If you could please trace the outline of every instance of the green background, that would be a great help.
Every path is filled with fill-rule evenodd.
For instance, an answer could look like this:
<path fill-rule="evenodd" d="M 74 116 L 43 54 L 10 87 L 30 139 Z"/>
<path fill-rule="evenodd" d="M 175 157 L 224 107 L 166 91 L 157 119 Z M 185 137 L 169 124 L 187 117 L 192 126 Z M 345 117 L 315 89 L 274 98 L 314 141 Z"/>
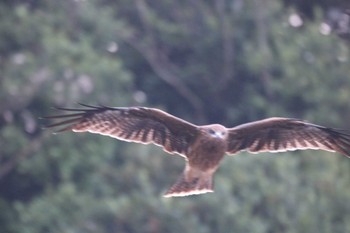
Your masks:
<path fill-rule="evenodd" d="M 166 0 L 162 1 L 140 0 L 63 0 L 11 1 L 0 2 L 0 233 L 58 233 L 209 232 L 263 233 L 286 232 L 344 233 L 350 231 L 350 159 L 338 154 L 319 151 L 304 151 L 275 154 L 264 153 L 256 155 L 244 153 L 225 158 L 215 177 L 215 193 L 205 195 L 168 199 L 161 197 L 182 171 L 184 161 L 179 156 L 169 156 L 158 147 L 127 143 L 96 135 L 67 133 L 53 135 L 52 131 L 41 128 L 51 122 L 39 120 L 40 116 L 58 114 L 52 106 L 77 107 L 77 102 L 115 106 L 139 106 L 157 107 L 196 124 L 220 123 L 230 127 L 246 122 L 273 116 L 300 118 L 314 123 L 333 127 L 350 129 L 350 75 L 349 20 L 343 10 L 348 8 L 347 1 L 206 0 Z"/>

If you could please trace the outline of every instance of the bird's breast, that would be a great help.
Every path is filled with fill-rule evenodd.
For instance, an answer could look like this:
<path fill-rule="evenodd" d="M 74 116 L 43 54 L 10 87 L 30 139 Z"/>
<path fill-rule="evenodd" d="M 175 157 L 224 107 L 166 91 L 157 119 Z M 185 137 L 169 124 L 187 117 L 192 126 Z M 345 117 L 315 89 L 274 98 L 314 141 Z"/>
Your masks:
<path fill-rule="evenodd" d="M 204 139 L 196 142 L 194 146 L 192 147 L 191 152 L 188 156 L 188 159 L 191 166 L 194 166 L 203 170 L 212 168 L 217 167 L 219 163 L 222 159 L 226 151 L 227 146 L 225 141 L 218 139 L 210 139 L 206 138 Z"/>
<path fill-rule="evenodd" d="M 210 153 L 220 153 L 226 151 L 226 144 L 223 140 L 217 139 L 210 139 L 212 140 L 207 140 L 202 142 L 201 144 L 202 144 L 201 150 Z"/>

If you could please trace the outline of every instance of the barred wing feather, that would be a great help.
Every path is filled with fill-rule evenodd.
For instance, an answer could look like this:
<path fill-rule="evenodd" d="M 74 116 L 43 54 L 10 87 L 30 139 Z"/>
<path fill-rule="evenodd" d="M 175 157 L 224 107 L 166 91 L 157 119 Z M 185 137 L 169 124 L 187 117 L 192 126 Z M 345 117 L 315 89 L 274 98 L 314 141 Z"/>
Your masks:
<path fill-rule="evenodd" d="M 157 109 L 141 107 L 119 108 L 114 108 L 102 106 L 98 107 L 80 104 L 87 108 L 81 109 L 58 108 L 62 110 L 73 112 L 72 114 L 59 115 L 46 117 L 52 119 L 65 119 L 57 123 L 49 125 L 48 127 L 56 127 L 63 126 L 63 128 L 57 132 L 73 130 L 75 132 L 90 132 L 108 136 L 126 141 L 148 144 L 153 143 L 163 147 L 165 151 L 172 153 L 175 152 L 184 156 L 190 146 L 194 141 L 198 132 L 197 126 Z"/>
<path fill-rule="evenodd" d="M 268 152 L 278 152 L 311 149 L 317 149 L 335 152 L 335 151 L 347 156 L 350 157 L 350 132 L 343 130 L 334 129 L 308 123 L 300 120 L 287 118 L 269 118 L 266 119 L 245 124 L 229 129 L 228 153 L 236 153 L 243 150 L 253 153 Z"/>

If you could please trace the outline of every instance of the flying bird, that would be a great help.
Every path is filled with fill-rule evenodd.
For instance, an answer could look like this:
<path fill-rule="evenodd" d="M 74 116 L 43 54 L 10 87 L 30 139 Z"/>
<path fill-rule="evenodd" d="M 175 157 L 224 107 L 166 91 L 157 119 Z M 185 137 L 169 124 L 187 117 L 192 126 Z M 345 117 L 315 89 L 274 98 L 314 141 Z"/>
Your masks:
<path fill-rule="evenodd" d="M 119 107 L 93 106 L 81 104 L 84 108 L 79 109 L 69 108 L 57 108 L 72 113 L 46 117 L 50 119 L 60 119 L 47 127 L 61 127 L 57 132 L 67 131 L 95 133 L 112 137 L 123 141 L 147 144 L 155 144 L 162 147 L 167 153 L 181 155 L 186 161 L 184 170 L 177 180 L 163 196 L 167 197 L 184 196 L 213 192 L 213 176 L 225 154 L 235 154 L 241 151 L 247 151 L 252 153 L 269 152 L 280 152 L 310 149 L 338 152 L 350 158 L 350 131 L 325 127 L 309 123 L 298 119 L 275 117 L 244 124 L 231 128 L 218 124 L 198 126 L 176 117 L 158 109 L 142 107 Z"/>

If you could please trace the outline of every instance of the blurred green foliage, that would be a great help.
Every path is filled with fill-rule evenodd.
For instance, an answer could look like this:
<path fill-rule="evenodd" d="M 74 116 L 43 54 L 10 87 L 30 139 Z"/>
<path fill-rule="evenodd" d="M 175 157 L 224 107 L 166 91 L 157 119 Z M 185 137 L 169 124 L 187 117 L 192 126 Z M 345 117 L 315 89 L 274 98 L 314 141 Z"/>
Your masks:
<path fill-rule="evenodd" d="M 54 1 L 39 0 L 35 1 L 3 1 L 0 6 L 0 232 L 12 233 L 83 232 L 105 233 L 158 232 L 296 232 L 339 233 L 350 232 L 350 160 L 337 154 L 317 151 L 251 155 L 244 153 L 225 159 L 215 178 L 215 193 L 182 198 L 165 199 L 161 195 L 175 180 L 185 162 L 179 156 L 169 156 L 158 147 L 132 144 L 94 135 L 66 133 L 55 135 L 41 127 L 47 123 L 37 117 L 55 114 L 52 106 L 74 107 L 77 102 L 118 106 L 142 105 L 158 107 L 198 124 L 217 122 L 230 126 L 270 116 L 298 117 L 320 124 L 350 129 L 350 56 L 348 44 L 336 35 L 320 30 L 324 13 L 316 8 L 313 19 L 295 27 L 289 19 L 296 11 L 277 0 L 183 1 L 154 1 L 138 0 L 98 1 L 70 0 Z"/>

